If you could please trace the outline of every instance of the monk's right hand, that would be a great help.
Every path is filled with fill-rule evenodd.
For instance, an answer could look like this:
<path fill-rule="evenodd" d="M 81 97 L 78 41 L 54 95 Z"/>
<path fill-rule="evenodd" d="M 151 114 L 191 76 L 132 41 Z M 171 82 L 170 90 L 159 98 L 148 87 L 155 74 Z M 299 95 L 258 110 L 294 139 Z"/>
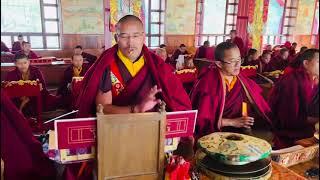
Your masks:
<path fill-rule="evenodd" d="M 142 113 L 150 110 L 153 109 L 156 105 L 161 103 L 161 100 L 156 98 L 156 94 L 162 91 L 160 88 L 159 90 L 156 84 L 155 86 L 151 88 L 149 92 L 144 98 L 141 103 L 136 106 L 138 112 Z"/>
<path fill-rule="evenodd" d="M 254 122 L 254 118 L 252 117 L 238 117 L 240 118 L 230 119 L 230 126 L 236 127 L 239 128 L 246 128 L 250 129 L 251 127 L 252 125 L 253 127 Z"/>

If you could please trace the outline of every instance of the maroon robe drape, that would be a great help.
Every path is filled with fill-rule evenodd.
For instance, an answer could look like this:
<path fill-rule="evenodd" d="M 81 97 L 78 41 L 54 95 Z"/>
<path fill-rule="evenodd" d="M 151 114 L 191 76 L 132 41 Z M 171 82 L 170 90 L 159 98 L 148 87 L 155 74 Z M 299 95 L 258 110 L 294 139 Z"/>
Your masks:
<path fill-rule="evenodd" d="M 172 70 L 163 60 L 153 53 L 152 54 L 145 45 L 142 52 L 145 59 L 145 65 L 154 82 L 158 87 L 162 89 L 162 98 L 166 103 L 167 107 L 169 111 L 173 111 L 186 110 L 191 109 L 191 104 L 189 99 L 182 86 L 182 85 L 172 72 Z M 105 51 L 96 62 L 88 71 L 85 76 L 83 82 L 83 90 L 80 94 L 78 99 L 79 111 L 78 116 L 82 117 L 95 116 L 95 111 L 96 107 L 95 103 L 95 99 L 98 89 L 100 80 L 104 71 L 116 58 L 115 57 L 118 48 L 116 44 L 115 46 Z"/>
<path fill-rule="evenodd" d="M 203 58 L 211 60 L 214 60 L 214 47 L 208 47 L 200 46 L 197 50 L 194 58 Z"/>
<path fill-rule="evenodd" d="M 307 124 L 307 118 L 310 114 L 309 113 L 309 108 L 313 98 L 316 94 L 318 87 L 312 88 L 312 81 L 305 70 L 301 68 L 293 69 L 290 73 L 286 74 L 278 81 L 270 92 L 269 103 L 273 113 L 273 121 L 275 129 L 275 133 L 274 144 L 276 149 L 292 146 L 296 140 L 299 140 L 305 138 L 312 137 L 314 132 L 314 124 Z"/>
<path fill-rule="evenodd" d="M 28 59 L 36 59 L 41 57 L 39 56 L 33 51 L 31 49 L 28 55 Z M 21 53 L 24 54 L 24 51 L 22 50 L 17 53 Z"/>
<path fill-rule="evenodd" d="M 196 83 L 191 93 L 191 97 L 192 105 L 194 109 L 198 109 L 198 115 L 197 119 L 195 135 L 196 139 L 197 139 L 203 136 L 214 132 L 221 131 L 221 119 L 226 109 L 231 109 L 236 108 L 227 104 L 231 103 L 237 103 L 233 101 L 237 96 L 226 101 L 226 94 L 224 81 L 221 74 L 219 69 L 214 66 L 210 66 L 199 75 L 199 79 Z M 256 111 L 258 115 L 266 121 L 271 127 L 271 122 L 269 118 L 271 112 L 269 107 L 261 95 L 262 91 L 258 85 L 248 78 L 243 76 L 240 73 L 237 77 L 239 82 L 241 83 L 241 91 L 246 88 L 248 95 L 246 93 L 246 98 L 251 99 L 254 103 L 252 106 L 256 107 Z M 230 114 L 233 115 L 238 112 Z"/>
<path fill-rule="evenodd" d="M 13 43 L 11 52 L 14 54 L 22 50 L 22 43 L 21 43 L 18 41 L 17 41 Z M 24 40 L 23 42 L 25 42 Z"/>
<path fill-rule="evenodd" d="M 233 43 L 237 45 L 240 51 L 241 57 L 245 57 L 246 53 L 245 50 L 244 43 L 241 37 L 236 36 L 234 39 L 232 39 L 226 40 Z"/>
<path fill-rule="evenodd" d="M 29 80 L 37 80 L 37 78 L 42 85 L 43 90 L 41 91 L 42 97 L 43 107 L 44 111 L 54 109 L 60 99 L 53 95 L 52 95 L 48 92 L 44 78 L 39 68 L 30 65 L 29 68 Z M 30 100 L 26 106 L 23 111 L 26 117 L 27 116 L 35 116 L 37 104 L 36 102 L 36 98 L 31 97 Z M 5 81 L 17 81 L 22 80 L 22 75 L 18 69 L 17 67 L 15 70 L 9 72 L 6 77 Z M 19 98 L 15 98 L 14 101 L 17 106 L 18 106 L 22 103 L 21 102 Z"/>
<path fill-rule="evenodd" d="M 27 121 L 11 101 L 5 94 L 4 91 L 1 91 L 1 157 L 4 162 L 4 178 L 8 180 L 54 180 L 56 174 L 53 162 L 47 158 L 43 152 L 41 143 L 36 140 L 33 135 L 31 129 L 28 124 Z"/>
<path fill-rule="evenodd" d="M 279 70 L 283 70 L 287 67 L 289 63 L 288 60 L 282 59 L 283 58 L 279 55 L 272 57 L 271 61 L 270 62 L 274 69 Z"/>
<path fill-rule="evenodd" d="M 9 52 L 10 50 L 9 49 L 4 42 L 1 41 L 1 52 Z"/>

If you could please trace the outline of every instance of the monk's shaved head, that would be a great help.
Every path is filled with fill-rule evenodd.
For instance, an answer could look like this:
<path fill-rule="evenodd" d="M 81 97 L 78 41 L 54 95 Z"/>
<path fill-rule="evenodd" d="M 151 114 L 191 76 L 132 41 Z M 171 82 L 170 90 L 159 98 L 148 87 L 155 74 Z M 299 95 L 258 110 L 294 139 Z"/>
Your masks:
<path fill-rule="evenodd" d="M 128 15 L 124 16 L 118 21 L 116 25 L 116 29 L 117 33 L 120 32 L 120 28 L 121 24 L 130 23 L 136 23 L 142 27 L 143 29 L 143 23 L 139 17 L 132 15 Z"/>

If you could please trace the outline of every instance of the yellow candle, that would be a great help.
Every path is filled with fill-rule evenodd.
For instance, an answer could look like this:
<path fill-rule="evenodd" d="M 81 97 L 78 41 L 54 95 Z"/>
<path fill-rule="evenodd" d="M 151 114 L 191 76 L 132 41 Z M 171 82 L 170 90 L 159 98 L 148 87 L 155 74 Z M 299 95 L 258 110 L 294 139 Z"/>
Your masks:
<path fill-rule="evenodd" d="M 244 102 L 242 104 L 242 115 L 243 117 L 247 117 L 248 115 L 247 108 L 247 104 L 248 103 Z"/>

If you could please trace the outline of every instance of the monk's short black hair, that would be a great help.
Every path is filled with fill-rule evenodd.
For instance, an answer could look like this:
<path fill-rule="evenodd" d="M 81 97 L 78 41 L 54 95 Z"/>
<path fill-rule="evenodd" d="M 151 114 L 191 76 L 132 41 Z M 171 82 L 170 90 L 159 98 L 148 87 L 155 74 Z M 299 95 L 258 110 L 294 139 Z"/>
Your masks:
<path fill-rule="evenodd" d="M 82 46 L 81 45 L 77 45 L 77 47 L 76 45 L 74 49 L 82 49 Z"/>
<path fill-rule="evenodd" d="M 186 45 L 184 44 L 180 44 L 179 48 L 180 47 L 181 48 L 182 47 L 186 47 Z"/>
<path fill-rule="evenodd" d="M 230 33 L 234 33 L 232 32 L 237 33 L 237 31 L 235 30 L 230 30 Z"/>
<path fill-rule="evenodd" d="M 293 42 L 292 45 L 297 45 L 297 43 L 295 42 Z"/>
<path fill-rule="evenodd" d="M 223 42 L 221 43 L 216 46 L 215 53 L 215 60 L 219 61 L 223 61 L 224 59 L 224 54 L 226 50 L 229 50 L 234 48 L 238 48 L 236 44 L 229 42 Z"/>
<path fill-rule="evenodd" d="M 285 52 L 290 51 L 286 48 L 281 48 L 280 50 L 280 54 L 284 54 Z"/>
<path fill-rule="evenodd" d="M 302 65 L 305 60 L 310 61 L 313 59 L 316 53 L 319 53 L 319 49 L 311 48 L 312 49 L 308 49 L 302 53 L 298 55 L 296 59 L 294 61 L 291 66 L 296 67 L 302 66 Z"/>
<path fill-rule="evenodd" d="M 28 59 L 28 56 L 23 53 L 19 52 L 20 53 L 16 53 L 14 59 L 16 61 L 22 59 Z"/>
<path fill-rule="evenodd" d="M 30 44 L 31 43 L 27 41 L 23 41 L 25 42 L 22 42 L 22 45 L 26 44 Z"/>
<path fill-rule="evenodd" d="M 308 47 L 304 46 L 303 45 L 300 49 L 300 52 L 302 52 L 308 49 Z"/>
<path fill-rule="evenodd" d="M 204 45 L 208 44 L 209 46 L 210 42 L 208 40 L 206 41 L 204 41 L 203 45 Z"/>
<path fill-rule="evenodd" d="M 165 44 L 162 44 L 158 47 L 163 48 L 167 47 L 166 46 Z"/>
<path fill-rule="evenodd" d="M 19 37 L 23 37 L 22 33 L 21 35 L 20 33 L 18 36 L 19 39 Z"/>
<path fill-rule="evenodd" d="M 271 55 L 272 53 L 272 51 L 268 50 L 264 50 L 261 56 L 264 57 L 267 55 Z"/>
<path fill-rule="evenodd" d="M 252 48 L 250 49 L 249 50 L 247 55 L 249 55 L 247 56 L 253 55 L 258 52 L 256 49 Z"/>

